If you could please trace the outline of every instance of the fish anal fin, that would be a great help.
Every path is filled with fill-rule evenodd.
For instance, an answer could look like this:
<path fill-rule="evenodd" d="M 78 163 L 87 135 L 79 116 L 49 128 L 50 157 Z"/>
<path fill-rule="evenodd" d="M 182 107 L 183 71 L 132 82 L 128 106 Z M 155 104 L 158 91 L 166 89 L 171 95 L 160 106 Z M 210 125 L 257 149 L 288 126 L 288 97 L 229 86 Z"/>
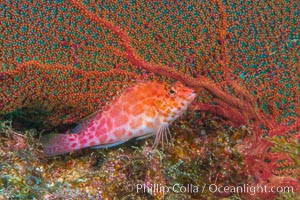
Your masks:
<path fill-rule="evenodd" d="M 107 144 L 99 145 L 91 147 L 93 149 L 104 148 L 108 148 L 116 146 L 121 144 L 127 141 L 118 141 L 116 142 Z"/>
<path fill-rule="evenodd" d="M 152 133 L 148 134 L 134 138 L 137 140 L 141 140 L 145 139 L 154 135 L 155 134 Z"/>

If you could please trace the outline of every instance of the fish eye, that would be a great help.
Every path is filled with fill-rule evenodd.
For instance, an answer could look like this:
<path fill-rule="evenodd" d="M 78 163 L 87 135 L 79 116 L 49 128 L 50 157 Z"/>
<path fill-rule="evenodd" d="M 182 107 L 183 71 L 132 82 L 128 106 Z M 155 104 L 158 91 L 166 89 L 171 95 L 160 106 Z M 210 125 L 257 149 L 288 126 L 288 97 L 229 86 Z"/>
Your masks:
<path fill-rule="evenodd" d="M 176 92 L 174 90 L 170 89 L 169 92 L 169 94 L 174 94 Z"/>

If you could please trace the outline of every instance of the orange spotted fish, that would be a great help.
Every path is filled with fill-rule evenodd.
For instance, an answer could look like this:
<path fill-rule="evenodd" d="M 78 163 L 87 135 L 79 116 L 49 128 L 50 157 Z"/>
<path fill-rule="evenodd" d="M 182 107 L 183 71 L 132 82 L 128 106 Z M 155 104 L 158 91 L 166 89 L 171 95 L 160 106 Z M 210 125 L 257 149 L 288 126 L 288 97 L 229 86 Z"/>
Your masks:
<path fill-rule="evenodd" d="M 97 112 L 87 120 L 67 134 L 48 134 L 41 139 L 44 146 L 44 156 L 53 156 L 71 152 L 71 151 L 88 147 L 98 148 L 102 148 L 115 146 L 134 138 L 140 139 L 155 136 L 153 147 L 156 147 L 160 141 L 168 140 L 170 133 L 168 126 L 176 119 L 181 116 L 188 106 L 194 99 L 196 95 L 193 90 L 184 86 L 180 82 L 176 82 L 173 86 L 169 86 L 165 83 L 155 81 L 139 83 L 123 92 L 119 97 L 103 108 L 101 112 Z"/>

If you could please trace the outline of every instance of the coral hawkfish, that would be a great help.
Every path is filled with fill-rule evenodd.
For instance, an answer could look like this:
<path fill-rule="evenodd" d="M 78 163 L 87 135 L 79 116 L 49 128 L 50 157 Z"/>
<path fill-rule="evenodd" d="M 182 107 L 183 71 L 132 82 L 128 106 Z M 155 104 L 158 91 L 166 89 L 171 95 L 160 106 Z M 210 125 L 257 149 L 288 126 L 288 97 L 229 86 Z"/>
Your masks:
<path fill-rule="evenodd" d="M 102 109 L 94 114 L 88 119 L 79 125 L 69 133 L 65 134 L 50 134 L 43 136 L 42 141 L 44 145 L 44 156 L 53 156 L 70 152 L 74 150 L 90 147 L 97 148 L 102 148 L 115 146 L 125 142 L 132 138 L 136 138 L 140 139 L 155 136 L 153 147 L 156 147 L 160 141 L 168 142 L 170 136 L 169 125 L 176 119 L 181 116 L 188 106 L 194 99 L 196 95 L 192 89 L 183 86 L 179 81 L 172 85 L 155 81 L 139 83 L 123 92 L 120 96 Z"/>

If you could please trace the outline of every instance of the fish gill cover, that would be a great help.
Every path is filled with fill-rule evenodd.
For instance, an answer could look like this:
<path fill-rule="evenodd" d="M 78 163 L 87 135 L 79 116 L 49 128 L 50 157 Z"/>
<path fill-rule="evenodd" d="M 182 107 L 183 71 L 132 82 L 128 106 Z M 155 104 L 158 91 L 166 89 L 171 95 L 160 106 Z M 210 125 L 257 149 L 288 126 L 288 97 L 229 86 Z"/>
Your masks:
<path fill-rule="evenodd" d="M 205 172 L 212 174 L 209 178 L 224 186 L 226 183 L 275 186 L 293 186 L 295 191 L 299 190 L 300 163 L 299 158 L 300 122 L 299 118 L 300 110 L 299 23 L 299 3 L 295 1 L 219 1 L 104 1 L 11 1 L 0 2 L 1 19 L 0 34 L 1 53 L 0 58 L 0 113 L 3 117 L 2 133 L 16 133 L 5 128 L 7 116 L 22 115 L 25 120 L 37 122 L 46 127 L 54 127 L 78 122 L 91 113 L 100 109 L 127 88 L 141 80 L 155 79 L 168 82 L 178 80 L 197 91 L 197 99 L 190 108 L 190 112 L 171 131 L 176 133 L 175 150 L 170 153 L 169 163 L 162 166 L 163 161 L 156 158 L 152 160 L 160 170 L 148 169 L 146 164 L 140 165 L 147 169 L 140 177 L 134 177 L 135 180 L 155 179 L 157 172 L 162 184 L 169 185 L 173 184 L 170 174 L 180 172 L 164 168 L 176 165 L 185 155 L 193 157 L 198 163 L 185 162 L 189 163 L 179 169 L 194 176 L 175 180 L 184 185 L 192 180 L 199 185 L 206 181 Z M 12 175 L 8 166 L 1 164 L 2 176 L 2 186 L 10 187 L 16 182 L 8 181 L 7 177 Z M 172 198 L 173 193 L 163 194 L 149 193 L 142 198 Z M 116 150 L 102 167 L 109 166 L 109 162 L 123 162 Z M 211 155 L 220 158 L 228 156 L 236 162 L 216 164 Z M 13 148 L 6 142 L 11 140 L 13 136 L 8 136 L 3 139 L 2 156 L 10 156 L 3 150 Z M 117 187 L 112 184 L 111 194 L 102 184 L 103 195 L 130 195 L 117 193 Z M 187 194 L 188 198 L 197 198 L 209 195 L 215 197 L 221 194 L 213 194 L 207 193 Z M 214 122 L 218 123 L 218 130 L 210 134 L 197 134 L 203 129 L 214 129 Z M 273 198 L 277 193 L 259 193 L 254 196 L 260 198 Z M 131 155 L 127 167 L 139 162 L 140 157 Z M 243 137 L 239 136 L 246 126 L 250 133 Z M 114 178 L 116 183 L 129 181 L 129 177 L 120 179 Z M 195 142 L 208 137 L 206 146 Z M 213 150 L 209 147 L 217 144 L 222 146 L 221 150 Z M 209 166 L 207 171 L 196 171 L 195 166 L 202 168 Z M 218 173 L 218 166 L 226 169 L 222 176 Z M 237 172 L 233 169 L 238 163 L 243 166 Z M 191 129 L 191 134 L 183 140 L 183 135 Z M 236 194 L 246 199 L 250 195 L 242 193 Z M 239 155 L 239 159 L 232 158 L 233 151 Z M 229 126 L 234 128 L 234 134 L 230 134 Z M 237 179 L 228 181 L 233 173 Z M 233 149 L 226 151 L 224 145 Z M 145 147 L 140 145 L 140 154 Z M 103 183 L 106 179 L 102 177 L 99 182 Z M 45 195 L 48 191 L 43 193 L 34 195 Z M 183 149 L 190 153 L 182 153 Z"/>

